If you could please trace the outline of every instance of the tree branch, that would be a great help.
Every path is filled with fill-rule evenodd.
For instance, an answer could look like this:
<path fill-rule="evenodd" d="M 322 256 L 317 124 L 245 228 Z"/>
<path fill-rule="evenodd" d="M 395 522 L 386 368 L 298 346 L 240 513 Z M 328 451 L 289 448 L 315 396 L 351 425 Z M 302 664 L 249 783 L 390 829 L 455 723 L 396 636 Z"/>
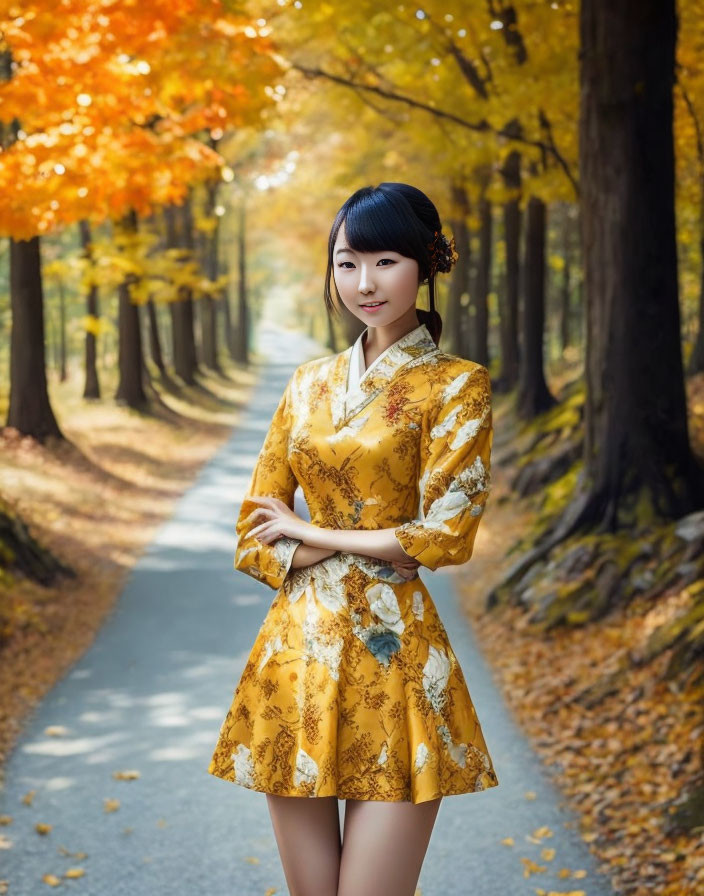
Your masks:
<path fill-rule="evenodd" d="M 310 78 L 322 78 L 356 91 L 366 91 L 395 102 L 401 102 L 413 108 L 427 112 L 439 119 L 449 121 L 461 127 L 480 133 L 489 133 L 498 138 L 504 138 L 516 143 L 538 149 L 555 157 L 571 184 L 577 197 L 579 193 L 577 182 L 566 161 L 557 150 L 552 141 L 548 144 L 542 141 L 516 135 L 506 128 L 497 129 L 484 119 L 477 122 L 472 122 L 458 115 L 405 95 L 373 85 L 361 84 L 320 68 L 311 68 L 298 63 L 291 63 L 291 68 Z"/>

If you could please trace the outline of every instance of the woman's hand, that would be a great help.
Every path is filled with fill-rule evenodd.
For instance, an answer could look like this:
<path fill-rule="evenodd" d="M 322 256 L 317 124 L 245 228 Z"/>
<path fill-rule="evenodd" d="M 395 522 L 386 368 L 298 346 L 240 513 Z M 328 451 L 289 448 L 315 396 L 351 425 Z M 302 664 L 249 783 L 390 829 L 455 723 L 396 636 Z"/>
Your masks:
<path fill-rule="evenodd" d="M 267 544 L 276 540 L 280 537 L 285 536 L 305 542 L 305 536 L 314 526 L 302 519 L 280 499 L 268 496 L 244 495 L 245 499 L 261 505 L 259 509 L 254 511 L 252 516 L 261 517 L 263 521 L 249 531 L 250 535 Z"/>
<path fill-rule="evenodd" d="M 411 580 L 418 577 L 418 569 L 421 564 L 415 560 L 410 560 L 408 561 L 391 561 L 391 565 L 396 573 L 400 575 L 407 580 Z"/>

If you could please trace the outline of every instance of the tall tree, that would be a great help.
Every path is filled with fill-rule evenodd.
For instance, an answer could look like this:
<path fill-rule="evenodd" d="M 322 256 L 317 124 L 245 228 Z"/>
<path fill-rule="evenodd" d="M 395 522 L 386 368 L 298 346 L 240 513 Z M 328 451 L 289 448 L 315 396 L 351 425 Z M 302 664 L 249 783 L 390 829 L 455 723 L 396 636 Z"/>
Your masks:
<path fill-rule="evenodd" d="M 127 271 L 118 288 L 119 304 L 119 321 L 118 325 L 119 337 L 118 359 L 119 379 L 115 397 L 118 401 L 136 409 L 142 409 L 148 404 L 144 386 L 144 361 L 140 320 L 140 307 L 132 297 L 132 290 L 137 278 L 133 272 Z M 130 245 L 129 237 L 137 232 L 137 218 L 135 210 L 131 210 L 123 218 L 120 228 L 120 236 L 123 240 L 123 251 L 128 253 Z"/>
<path fill-rule="evenodd" d="M 238 324 L 235 333 L 235 359 L 242 363 L 247 363 L 249 359 L 249 345 L 250 311 L 247 299 L 246 225 L 246 205 L 244 195 L 240 203 L 237 228 L 238 262 L 237 297 L 237 320 Z"/>
<path fill-rule="evenodd" d="M 36 236 L 28 240 L 10 239 L 10 290 L 12 317 L 10 352 L 10 395 L 7 425 L 42 442 L 48 437 L 63 438 L 49 401 L 46 372 L 43 283 L 41 274 L 40 238 Z"/>
<path fill-rule="evenodd" d="M 525 245 L 525 259 L 523 283 L 523 302 L 521 308 L 521 331 L 523 336 L 516 408 L 520 416 L 530 419 L 557 403 L 548 388 L 545 378 L 544 355 L 543 351 L 545 314 L 545 256 L 546 204 L 533 195 L 527 202 Z"/>
<path fill-rule="evenodd" d="M 473 295 L 473 313 L 475 340 L 471 357 L 487 367 L 489 363 L 489 310 L 488 301 L 491 288 L 493 219 L 491 202 L 487 195 L 490 175 L 485 165 L 478 172 L 478 176 L 480 193 L 478 203 L 479 229 L 479 246 Z"/>
<path fill-rule="evenodd" d="M 518 324 L 519 304 L 519 273 L 520 267 L 519 252 L 522 218 L 520 207 L 521 169 L 521 154 L 513 149 L 505 159 L 500 172 L 509 195 L 503 204 L 503 232 L 506 258 L 505 265 L 505 287 L 503 291 L 502 313 L 500 315 L 500 338 L 501 350 L 500 355 L 501 369 L 497 384 L 507 392 L 517 384 L 519 376 L 519 328 Z"/>
<path fill-rule="evenodd" d="M 79 221 L 80 240 L 87 274 L 85 279 L 86 285 L 86 316 L 85 339 L 85 378 L 83 395 L 85 399 L 100 399 L 100 387 L 97 366 L 97 336 L 99 316 L 98 299 L 98 287 L 94 273 L 94 263 L 90 222 L 84 218 Z"/>
<path fill-rule="evenodd" d="M 673 88 L 677 20 L 674 0 L 650 0 L 613 4 L 606 0 L 583 0 L 580 13 L 581 67 L 580 161 L 582 190 L 582 238 L 587 299 L 587 387 L 585 465 L 578 495 L 556 529 L 559 536 L 583 523 L 611 532 L 620 526 L 632 526 L 643 496 L 649 500 L 653 514 L 667 518 L 679 517 L 701 506 L 704 499 L 704 473 L 690 450 L 681 348 L 674 205 Z"/>
<path fill-rule="evenodd" d="M 463 296 L 469 293 L 469 279 L 471 245 L 467 221 L 470 210 L 466 185 L 455 178 L 450 182 L 450 192 L 452 203 L 452 216 L 450 220 L 458 258 L 453 268 L 449 286 L 447 304 L 445 310 L 443 332 L 447 332 L 448 350 L 454 354 L 464 357 L 471 357 L 469 348 L 465 343 L 463 321 L 465 307 L 462 303 Z"/>
<path fill-rule="evenodd" d="M 206 277 L 215 285 L 219 275 L 218 241 L 219 227 L 219 217 L 216 212 L 218 181 L 211 181 L 205 185 L 205 218 L 211 223 L 212 229 L 203 234 L 203 256 L 202 263 Z M 210 289 L 201 297 L 202 345 L 203 363 L 212 370 L 221 371 L 218 353 L 218 318 L 220 295 L 216 298 Z M 212 290 L 216 290 L 217 286 L 213 285 Z"/>
<path fill-rule="evenodd" d="M 195 383 L 195 376 L 198 371 L 198 360 L 195 336 L 195 317 L 193 289 L 189 282 L 184 281 L 178 288 L 182 349 L 182 368 L 177 371 L 184 381 L 191 385 Z M 179 223 L 179 245 L 183 252 L 184 261 L 192 262 L 195 258 L 195 239 L 191 199 L 191 191 L 189 190 L 181 205 L 176 208 Z"/>

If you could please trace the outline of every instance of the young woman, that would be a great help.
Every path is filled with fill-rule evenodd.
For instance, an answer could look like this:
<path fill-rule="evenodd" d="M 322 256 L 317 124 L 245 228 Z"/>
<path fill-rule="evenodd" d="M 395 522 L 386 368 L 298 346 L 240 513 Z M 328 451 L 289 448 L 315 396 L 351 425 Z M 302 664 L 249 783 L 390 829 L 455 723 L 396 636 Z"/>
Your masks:
<path fill-rule="evenodd" d="M 436 272 L 448 272 L 458 256 L 442 231 L 436 207 L 422 191 L 399 182 L 357 190 L 338 211 L 329 236 L 325 299 L 329 311 L 338 311 L 329 290 L 332 270 L 338 299 L 367 326 L 353 346 L 338 354 L 305 362 L 292 373 L 272 420 L 238 517 L 235 567 L 276 590 L 223 723 L 208 771 L 219 777 L 265 793 L 291 896 L 413 896 L 442 796 L 485 790 L 499 784 L 467 686 L 433 601 L 417 571 L 468 561 L 489 490 L 492 435 L 491 385 L 486 367 L 438 349 L 442 321 L 434 307 Z M 299 483 L 307 500 L 311 523 L 295 514 L 293 498 Z M 428 283 L 430 311 L 415 307 L 420 284 Z M 346 800 L 343 842 L 339 830 L 338 799 Z"/>

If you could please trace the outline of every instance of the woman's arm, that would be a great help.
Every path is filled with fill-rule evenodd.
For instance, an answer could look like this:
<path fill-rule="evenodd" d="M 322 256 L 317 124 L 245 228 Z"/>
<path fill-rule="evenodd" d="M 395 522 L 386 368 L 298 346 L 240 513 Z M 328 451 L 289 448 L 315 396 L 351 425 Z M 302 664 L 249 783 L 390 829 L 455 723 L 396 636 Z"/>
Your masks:
<path fill-rule="evenodd" d="M 305 523 L 298 538 L 306 545 L 316 549 L 352 552 L 384 560 L 400 562 L 414 562 L 412 558 L 403 550 L 395 534 L 395 527 L 375 530 L 345 529 L 329 529 Z"/>
<path fill-rule="evenodd" d="M 301 543 L 295 550 L 291 564 L 291 568 L 302 568 L 319 562 L 336 553 L 336 549 L 322 549 Z"/>
<path fill-rule="evenodd" d="M 404 563 L 413 562 L 413 558 L 404 551 L 395 535 L 396 527 L 375 530 L 335 529 L 320 527 L 302 519 L 280 499 L 261 495 L 248 495 L 244 497 L 260 506 L 252 515 L 261 518 L 262 522 L 252 528 L 249 534 L 266 545 L 283 536 L 298 540 L 303 543 L 295 549 L 294 560 L 303 546 L 318 549 L 326 556 L 339 551 L 359 553 L 379 559 Z M 293 565 L 305 565 L 299 561 Z"/>
<path fill-rule="evenodd" d="M 300 568 L 315 564 L 338 552 L 339 548 L 321 548 L 302 543 L 295 549 L 290 568 Z M 408 581 L 418 577 L 417 569 L 420 565 L 418 561 L 406 555 L 404 560 L 391 560 L 390 562 L 397 574 Z M 357 547 L 354 552 L 365 554 Z M 382 559 L 378 553 L 372 556 Z M 395 531 L 393 530 L 378 530 L 380 531 Z M 327 530 L 333 532 L 337 530 Z"/>

